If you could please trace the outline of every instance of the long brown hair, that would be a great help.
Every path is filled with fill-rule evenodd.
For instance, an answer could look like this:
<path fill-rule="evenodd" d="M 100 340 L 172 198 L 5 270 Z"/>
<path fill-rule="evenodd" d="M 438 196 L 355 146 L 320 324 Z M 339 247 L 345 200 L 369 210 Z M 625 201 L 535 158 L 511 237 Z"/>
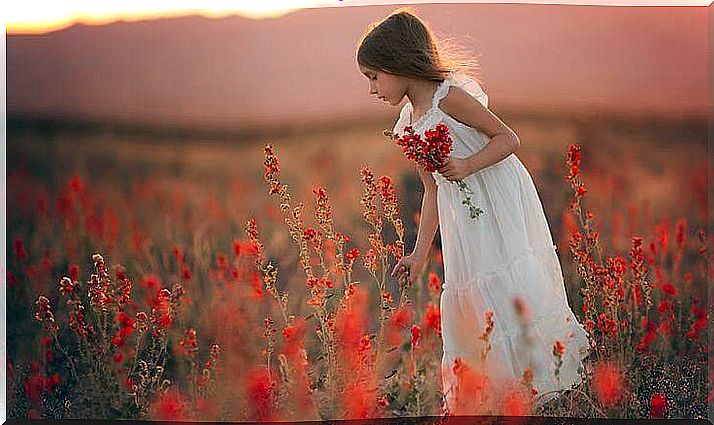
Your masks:
<path fill-rule="evenodd" d="M 368 25 L 365 32 L 358 42 L 357 61 L 361 66 L 395 75 L 440 82 L 444 80 L 449 71 L 460 71 L 481 83 L 479 62 L 470 54 L 463 52 L 462 48 L 454 43 L 439 39 L 429 27 L 424 19 L 417 16 L 412 7 L 400 7 L 382 20 Z"/>

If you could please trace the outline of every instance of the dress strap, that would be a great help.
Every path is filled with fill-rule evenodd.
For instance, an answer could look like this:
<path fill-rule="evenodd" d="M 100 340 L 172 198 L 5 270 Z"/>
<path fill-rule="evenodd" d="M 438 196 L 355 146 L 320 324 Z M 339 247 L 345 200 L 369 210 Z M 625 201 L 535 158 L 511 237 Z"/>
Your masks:
<path fill-rule="evenodd" d="M 433 98 L 432 105 L 432 109 L 437 109 L 439 103 L 441 99 L 445 97 L 451 84 L 451 79 L 454 71 L 450 71 L 443 81 L 438 85 Z"/>

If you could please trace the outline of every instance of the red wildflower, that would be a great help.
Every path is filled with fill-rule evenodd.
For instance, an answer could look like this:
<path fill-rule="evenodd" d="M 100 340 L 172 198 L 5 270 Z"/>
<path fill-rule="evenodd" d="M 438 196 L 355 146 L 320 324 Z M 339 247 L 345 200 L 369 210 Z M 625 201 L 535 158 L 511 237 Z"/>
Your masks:
<path fill-rule="evenodd" d="M 430 329 L 436 330 L 437 334 L 441 335 L 441 320 L 440 311 L 439 307 L 433 304 L 434 303 L 429 303 L 426 310 L 424 317 L 425 326 Z"/>
<path fill-rule="evenodd" d="M 173 390 L 161 395 L 157 402 L 152 405 L 154 412 L 155 410 L 156 419 L 170 421 L 179 421 L 187 419 L 185 403 L 180 393 L 176 390 Z"/>
<path fill-rule="evenodd" d="M 351 248 L 346 254 L 346 258 L 349 260 L 353 261 L 359 257 L 360 253 L 359 249 L 355 248 Z"/>
<path fill-rule="evenodd" d="M 436 127 L 425 131 L 423 140 L 420 134 L 414 132 L 412 126 L 406 126 L 402 137 L 386 130 L 385 134 L 395 140 L 397 146 L 401 147 L 406 157 L 433 174 L 444 165 L 452 150 L 453 141 L 449 133 L 448 126 L 440 122 Z M 474 192 L 461 180 L 454 182 L 458 184 L 459 191 L 465 195 L 463 202 L 468 210 L 471 219 L 476 219 L 483 211 L 472 204 L 470 195 Z"/>
<path fill-rule="evenodd" d="M 304 238 L 309 241 L 313 240 L 317 235 L 317 233 L 315 229 L 313 228 L 306 228 L 304 232 Z"/>
<path fill-rule="evenodd" d="M 272 417 L 272 412 L 274 395 L 275 383 L 272 378 L 270 372 L 264 368 L 259 368 L 253 372 L 249 378 L 248 385 L 248 395 L 256 411 L 256 415 L 259 420 L 270 420 Z"/>
<path fill-rule="evenodd" d="M 661 393 L 656 393 L 651 396 L 650 403 L 650 412 L 649 414 L 650 418 L 655 418 L 660 419 L 666 417 L 666 409 L 667 399 L 665 395 Z"/>
<path fill-rule="evenodd" d="M 519 317 L 524 320 L 528 318 L 529 316 L 529 310 L 523 298 L 519 297 L 514 297 L 513 300 L 513 305 Z"/>
<path fill-rule="evenodd" d="M 687 222 L 684 218 L 677 221 L 676 226 L 676 238 L 677 246 L 681 248 L 686 241 Z"/>
<path fill-rule="evenodd" d="M 437 295 L 440 293 L 442 284 L 441 280 L 437 274 L 433 272 L 430 272 L 428 276 L 428 287 L 430 291 Z"/>
<path fill-rule="evenodd" d="M 593 374 L 593 380 L 592 382 L 598 397 L 603 404 L 608 407 L 613 406 L 619 400 L 622 395 L 623 387 L 623 376 L 621 371 L 614 363 L 604 362 L 596 365 Z"/>
<path fill-rule="evenodd" d="M 420 329 L 418 325 L 414 324 L 411 328 L 411 346 L 412 350 L 416 348 L 418 344 L 420 335 Z"/>
<path fill-rule="evenodd" d="M 668 283 L 662 286 L 662 291 L 667 294 L 671 296 L 676 296 L 677 294 L 677 289 L 670 283 Z"/>
<path fill-rule="evenodd" d="M 400 329 L 401 329 L 407 326 L 412 319 L 411 309 L 402 307 L 395 311 L 391 318 L 391 324 Z"/>
<path fill-rule="evenodd" d="M 18 238 L 14 240 L 14 248 L 16 259 L 19 261 L 23 261 L 27 259 L 28 255 L 24 245 L 24 241 L 22 239 Z"/>

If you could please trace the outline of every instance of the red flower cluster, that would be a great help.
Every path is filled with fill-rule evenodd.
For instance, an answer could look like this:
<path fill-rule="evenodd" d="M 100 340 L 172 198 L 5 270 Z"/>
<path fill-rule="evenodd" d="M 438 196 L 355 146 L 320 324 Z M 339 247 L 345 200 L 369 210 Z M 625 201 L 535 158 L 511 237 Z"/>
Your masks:
<path fill-rule="evenodd" d="M 405 134 L 401 136 L 395 134 L 390 131 L 385 130 L 384 134 L 389 137 L 395 140 L 396 144 L 401 147 L 406 157 L 424 168 L 429 172 L 433 173 L 445 165 L 446 160 L 452 150 L 453 142 L 449 133 L 448 127 L 442 123 L 438 123 L 435 128 L 424 131 L 424 140 L 418 133 L 414 133 L 412 126 L 407 126 L 404 128 Z M 477 219 L 483 210 L 474 206 L 469 195 L 473 193 L 464 181 L 458 180 L 456 182 L 460 191 L 466 196 L 462 202 L 467 208 L 471 219 Z"/>
<path fill-rule="evenodd" d="M 426 310 L 424 317 L 424 321 L 426 329 L 431 329 L 437 332 L 438 335 L 441 336 L 441 322 L 440 307 L 432 303 L 429 303 Z"/>
<path fill-rule="evenodd" d="M 587 191 L 586 187 L 582 183 L 579 177 L 580 172 L 579 168 L 580 162 L 580 152 L 581 148 L 580 145 L 575 144 L 571 144 L 566 155 L 567 162 L 569 167 L 569 172 L 567 176 L 565 176 L 565 180 L 570 182 L 571 186 L 574 190 L 577 198 L 584 196 Z"/>
<path fill-rule="evenodd" d="M 428 172 L 434 172 L 443 166 L 447 157 L 451 153 L 453 141 L 450 136 L 446 125 L 441 123 L 431 130 L 427 130 L 424 134 L 426 139 L 422 139 L 418 133 L 414 134 L 412 126 L 408 126 L 404 128 L 405 134 L 401 137 L 396 137 L 396 144 L 401 147 L 407 158 L 414 161 L 425 168 Z"/>

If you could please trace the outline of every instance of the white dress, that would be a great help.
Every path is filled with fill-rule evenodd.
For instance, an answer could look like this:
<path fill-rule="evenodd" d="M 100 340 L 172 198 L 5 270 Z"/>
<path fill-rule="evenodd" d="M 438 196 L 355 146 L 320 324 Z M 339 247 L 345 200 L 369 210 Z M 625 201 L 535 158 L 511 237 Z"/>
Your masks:
<path fill-rule="evenodd" d="M 536 404 L 544 403 L 554 396 L 553 390 L 566 389 L 581 382 L 582 361 L 590 352 L 588 333 L 578 322 L 568 303 L 561 268 L 543 208 L 530 174 L 516 155 L 512 155 L 463 179 L 472 191 L 472 204 L 485 210 L 476 221 L 471 219 L 456 184 L 447 180 L 437 172 L 432 174 L 437 184 L 438 215 L 443 254 L 444 281 L 440 304 L 443 345 L 442 370 L 442 384 L 447 409 L 453 411 L 453 388 L 457 382 L 452 371 L 455 357 L 459 357 L 469 363 L 477 362 L 486 344 L 478 337 L 486 328 L 485 312 L 490 309 L 493 313 L 494 328 L 490 338 L 492 347 L 486 359 L 485 370 L 495 386 L 500 379 L 519 380 L 528 366 L 533 373 L 533 385 L 537 391 Z M 463 124 L 440 109 L 439 104 L 451 86 L 460 87 L 488 108 L 488 97 L 477 82 L 462 73 L 452 71 L 436 90 L 431 109 L 411 125 L 414 131 L 421 134 L 439 123 L 447 125 L 453 141 L 452 157 L 464 158 L 482 150 L 491 139 L 482 132 Z M 528 333 L 524 335 L 514 304 L 514 297 L 520 297 L 529 311 Z M 401 135 L 412 119 L 412 106 L 409 102 L 404 105 L 393 131 Z M 556 366 L 552 346 L 559 339 L 565 347 L 558 380 L 555 375 Z"/>

